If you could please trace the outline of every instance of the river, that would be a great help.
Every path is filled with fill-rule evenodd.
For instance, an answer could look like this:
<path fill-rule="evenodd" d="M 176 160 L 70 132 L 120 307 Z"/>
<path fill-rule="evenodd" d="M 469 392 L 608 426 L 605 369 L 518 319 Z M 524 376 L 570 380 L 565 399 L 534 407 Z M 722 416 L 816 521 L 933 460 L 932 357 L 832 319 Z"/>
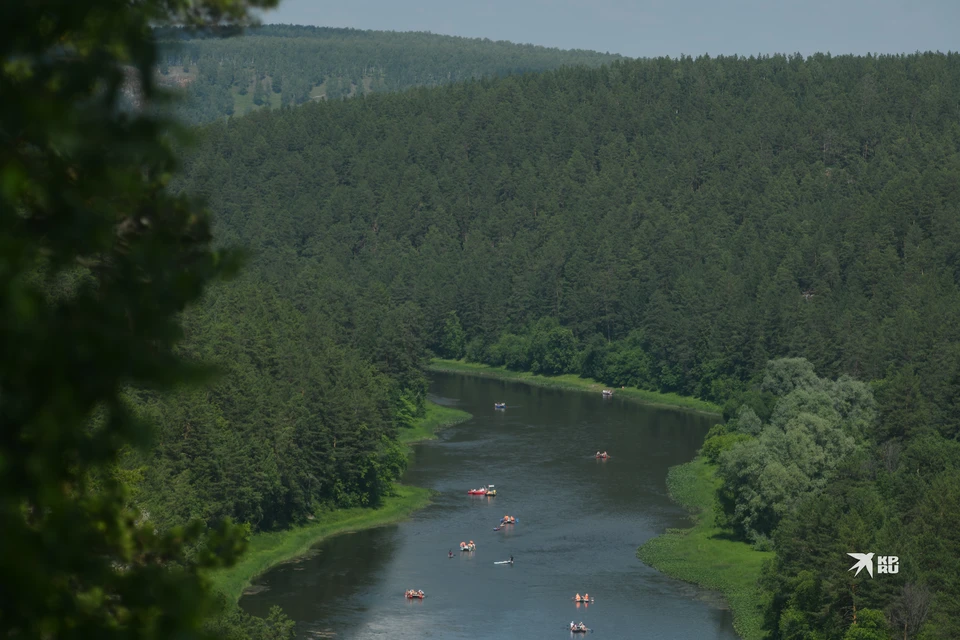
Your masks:
<path fill-rule="evenodd" d="M 688 526 L 683 511 L 668 498 L 665 483 L 668 467 L 690 460 L 716 417 L 652 407 L 590 393 L 554 390 L 477 377 L 433 374 L 431 400 L 471 412 L 473 419 L 440 432 L 438 440 L 417 445 L 404 482 L 437 490 L 433 504 L 402 523 L 326 539 L 308 557 L 278 566 L 255 581 L 255 588 L 239 602 L 245 611 L 263 616 L 276 604 L 297 622 L 298 638 L 570 638 L 569 621 L 582 621 L 593 630 L 589 637 L 689 640 L 736 640 L 731 615 L 717 595 L 659 574 L 635 558 L 637 546 L 668 528 Z M 467 489 L 495 483 L 497 497 L 468 496 Z M 423 601 L 404 599 L 407 588 L 421 589 L 428 595 Z M 517 517 L 517 524 L 493 531 L 505 513 Z M 589 606 L 575 604 L 571 598 L 578 592 L 596 598 Z M 475 540 L 476 552 L 460 553 L 458 543 Z M 612 457 L 604 462 L 593 458 L 596 450 L 607 450 Z M 506 410 L 494 410 L 494 401 L 506 401 Z M 514 555 L 514 565 L 494 565 Z"/>

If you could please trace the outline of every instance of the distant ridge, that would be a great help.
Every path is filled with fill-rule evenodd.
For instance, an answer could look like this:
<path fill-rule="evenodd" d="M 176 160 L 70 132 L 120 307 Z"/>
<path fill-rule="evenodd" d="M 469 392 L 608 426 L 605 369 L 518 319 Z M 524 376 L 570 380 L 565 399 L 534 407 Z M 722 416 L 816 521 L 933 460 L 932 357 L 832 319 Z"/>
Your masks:
<path fill-rule="evenodd" d="M 189 98 L 179 107 L 179 115 L 189 123 L 201 123 L 266 107 L 276 108 L 319 100 L 344 98 L 384 91 L 398 91 L 417 86 L 432 86 L 479 78 L 549 70 L 565 66 L 595 67 L 618 60 L 624 56 L 583 50 L 565 50 L 534 45 L 418 32 L 394 32 L 294 25 L 269 25 L 253 28 L 240 35 L 226 31 L 197 32 L 178 28 L 157 29 L 156 34 L 164 49 L 157 70 L 161 85 L 185 89 Z"/>

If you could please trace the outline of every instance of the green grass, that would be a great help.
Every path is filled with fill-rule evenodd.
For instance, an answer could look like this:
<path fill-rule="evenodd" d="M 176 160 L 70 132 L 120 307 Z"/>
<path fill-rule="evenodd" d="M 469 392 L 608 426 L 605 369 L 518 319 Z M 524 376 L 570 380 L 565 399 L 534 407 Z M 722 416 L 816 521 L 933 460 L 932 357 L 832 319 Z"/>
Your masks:
<path fill-rule="evenodd" d="M 716 476 L 716 468 L 701 457 L 691 462 L 672 468 L 668 475 L 668 487 L 672 498 L 693 512 L 694 527 L 684 530 L 670 529 L 664 534 L 647 542 L 638 549 L 637 555 L 643 562 L 668 575 L 722 593 L 729 603 L 734 616 L 734 627 L 744 640 L 760 640 L 766 637 L 762 627 L 762 592 L 757 584 L 763 564 L 773 557 L 774 553 L 756 551 L 746 543 L 730 539 L 728 531 L 717 527 L 713 508 L 715 492 L 721 481 Z"/>
<path fill-rule="evenodd" d="M 554 376 L 544 376 L 526 372 L 511 371 L 505 368 L 453 360 L 435 359 L 427 366 L 430 371 L 460 373 L 520 382 L 543 387 L 598 392 L 607 386 L 590 378 L 582 378 L 574 374 Z M 647 404 L 674 407 L 712 414 L 722 414 L 722 408 L 718 405 L 699 399 L 671 393 L 663 393 L 634 388 L 615 389 L 615 395 Z"/>
<path fill-rule="evenodd" d="M 319 514 L 317 520 L 307 525 L 276 532 L 261 532 L 251 536 L 248 549 L 237 564 L 230 568 L 212 572 L 209 577 L 215 589 L 225 594 L 230 602 L 235 603 L 252 580 L 277 565 L 305 554 L 320 541 L 330 536 L 380 526 L 401 520 L 430 503 L 431 491 L 422 488 L 396 484 L 395 495 L 385 499 L 383 505 L 376 509 L 362 508 L 342 509 Z M 434 438 L 438 429 L 467 420 L 471 417 L 469 413 L 428 402 L 426 415 L 417 421 L 416 427 L 404 431 L 398 439 L 405 445 Z"/>
<path fill-rule="evenodd" d="M 321 540 L 332 535 L 380 526 L 404 519 L 411 513 L 429 504 L 431 492 L 427 489 L 403 485 L 395 485 L 396 495 L 386 499 L 379 509 L 360 508 L 342 509 L 323 514 L 313 524 L 277 532 L 257 533 L 251 537 L 248 549 L 239 562 L 232 567 L 212 572 L 209 577 L 215 589 L 225 594 L 229 601 L 235 603 L 252 580 L 278 564 L 303 555 Z"/>
<path fill-rule="evenodd" d="M 458 409 L 443 406 L 427 401 L 426 415 L 418 421 L 414 428 L 401 430 L 397 440 L 403 444 L 411 444 L 436 438 L 436 431 L 441 429 L 471 419 L 471 414 Z"/>

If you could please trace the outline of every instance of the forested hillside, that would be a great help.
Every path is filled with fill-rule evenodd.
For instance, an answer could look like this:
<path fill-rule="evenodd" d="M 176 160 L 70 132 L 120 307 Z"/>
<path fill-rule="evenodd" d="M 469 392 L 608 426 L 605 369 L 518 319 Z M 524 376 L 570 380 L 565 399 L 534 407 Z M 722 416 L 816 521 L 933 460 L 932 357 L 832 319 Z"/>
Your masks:
<path fill-rule="evenodd" d="M 159 83 L 186 88 L 188 98 L 179 107 L 178 115 L 190 122 L 207 122 L 222 116 L 237 115 L 265 106 L 278 107 L 322 99 L 335 99 L 381 91 L 396 91 L 415 86 L 431 86 L 483 77 L 541 71 L 568 65 L 600 66 L 621 56 L 581 50 L 564 50 L 505 42 L 412 32 L 408 33 L 284 25 L 269 25 L 247 30 L 243 35 L 229 38 L 169 28 L 156 32 L 163 48 L 158 67 Z"/>
<path fill-rule="evenodd" d="M 725 481 L 718 508 L 735 534 L 778 554 L 769 579 L 768 630 L 777 638 L 862 638 L 876 610 L 883 636 L 938 638 L 960 637 L 960 529 L 954 521 L 960 511 L 960 288 L 960 55 L 919 54 L 910 56 L 710 58 L 621 62 L 595 70 L 579 68 L 305 105 L 300 109 L 258 113 L 205 128 L 203 145 L 186 159 L 187 179 L 175 186 L 209 197 L 217 216 L 217 238 L 251 247 L 254 259 L 245 280 L 229 285 L 194 317 L 195 346 L 219 343 L 249 371 L 230 393 L 198 399 L 196 411 L 218 409 L 244 395 L 271 394 L 259 410 L 273 421 L 265 453 L 296 433 L 294 414 L 308 426 L 335 412 L 344 372 L 368 355 L 377 368 L 353 379 L 370 390 L 382 374 L 394 381 L 389 402 L 371 392 L 368 412 L 389 436 L 387 405 L 399 416 L 416 396 L 419 354 L 423 343 L 438 354 L 547 373 L 575 372 L 615 384 L 678 392 L 727 404 L 728 423 L 711 446 Z M 901 556 L 901 572 L 883 581 L 848 575 L 847 550 Z M 306 458 L 329 466 L 335 438 L 324 430 Z M 291 478 L 289 488 L 320 502 L 344 496 L 320 482 L 312 494 Z M 173 478 L 189 462 L 167 445 L 162 472 Z M 313 366 L 324 393 L 314 401 L 301 376 Z M 345 495 L 377 495 L 357 472 Z M 390 466 L 387 445 L 369 463 L 381 470 Z M 858 610 L 866 608 L 856 635 L 847 635 Z M 773 368 L 766 362 L 781 356 L 803 357 Z M 245 407 L 232 415 L 258 429 Z M 328 353 L 335 370 L 322 378 Z M 276 380 L 261 390 L 257 376 Z M 356 452 L 374 451 L 364 439 Z"/>

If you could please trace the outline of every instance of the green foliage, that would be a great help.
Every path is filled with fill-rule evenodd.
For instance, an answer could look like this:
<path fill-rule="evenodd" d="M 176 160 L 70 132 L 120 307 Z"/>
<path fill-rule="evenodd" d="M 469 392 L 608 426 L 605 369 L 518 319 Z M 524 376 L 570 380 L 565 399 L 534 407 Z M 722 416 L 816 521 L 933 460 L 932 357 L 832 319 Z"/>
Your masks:
<path fill-rule="evenodd" d="M 466 421 L 472 417 L 469 413 L 458 409 L 428 402 L 426 406 L 425 415 L 417 419 L 411 429 L 402 431 L 398 434 L 398 442 L 405 444 L 410 444 L 426 440 L 435 439 L 437 430 Z"/>
<path fill-rule="evenodd" d="M 534 373 L 549 375 L 557 375 L 571 371 L 577 356 L 577 341 L 572 331 L 568 328 L 560 327 L 556 320 L 549 318 L 544 318 L 533 329 L 529 345 L 528 358 L 530 362 L 529 369 Z"/>
<path fill-rule="evenodd" d="M 444 358 L 458 360 L 462 358 L 466 349 L 465 338 L 465 334 L 456 311 L 452 311 L 447 314 L 443 327 L 441 336 L 439 353 Z"/>
<path fill-rule="evenodd" d="M 178 316 L 211 281 L 234 270 L 236 255 L 212 250 L 208 213 L 187 195 L 172 195 L 166 188 L 177 167 L 170 144 L 171 127 L 142 107 L 163 100 L 152 79 L 157 50 L 150 35 L 150 24 L 243 23 L 249 8 L 273 6 L 273 0 L 150 1 L 138 3 L 70 1 L 11 5 L 0 28 L 0 131 L 0 332 L 0 526 L 4 549 L 0 559 L 0 635 L 7 637 L 106 638 L 208 638 L 201 621 L 214 608 L 201 571 L 233 562 L 244 546 L 243 531 L 225 520 L 209 530 L 198 520 L 160 532 L 128 503 L 128 494 L 114 469 L 123 454 L 150 441 L 153 426 L 139 419 L 121 391 L 127 385 L 164 390 L 197 379 L 202 369 L 186 364 L 174 351 L 181 334 Z"/>
<path fill-rule="evenodd" d="M 715 454 L 720 463 L 720 474 L 724 481 L 720 497 L 730 521 L 741 534 L 751 539 L 771 535 L 783 517 L 792 512 L 803 499 L 822 490 L 841 461 L 864 443 L 866 429 L 874 420 L 875 402 L 866 385 L 845 378 L 835 382 L 818 378 L 805 360 L 792 359 L 787 361 L 770 361 L 764 375 L 764 385 L 785 395 L 778 400 L 768 425 L 764 426 L 756 439 L 744 433 L 733 436 L 721 436 L 704 445 L 705 453 Z M 740 414 L 746 426 L 753 430 L 757 418 L 750 408 Z"/>
<path fill-rule="evenodd" d="M 196 325 L 197 346 L 222 333 L 225 351 L 255 363 L 231 394 L 213 394 L 209 411 L 189 406 L 208 426 L 201 441 L 224 442 L 220 419 L 270 423 L 263 438 L 245 438 L 266 454 L 274 444 L 289 443 L 291 467 L 270 471 L 271 456 L 247 456 L 268 468 L 251 493 L 288 496 L 286 514 L 309 514 L 317 501 L 359 505 L 381 492 L 393 458 L 387 441 L 408 397 L 421 409 L 425 394 L 421 369 L 425 347 L 439 351 L 448 314 L 456 312 L 470 360 L 498 366 L 494 374 L 531 380 L 531 369 L 557 375 L 537 381 L 561 386 L 631 385 L 621 393 L 725 405 L 729 440 L 750 435 L 717 454 L 722 480 L 720 520 L 762 548 L 775 541 L 777 570 L 769 578 L 768 631 L 843 640 L 855 607 L 891 611 L 905 598 L 897 581 L 849 582 L 845 553 L 852 549 L 903 549 L 904 579 L 933 594 L 928 612 L 909 628 L 926 637 L 960 638 L 955 536 L 955 440 L 960 431 L 960 268 L 960 219 L 955 186 L 960 178 L 960 129 L 954 116 L 960 97 L 960 55 L 918 54 L 907 56 L 773 56 L 621 61 L 599 69 L 575 68 L 314 104 L 209 125 L 201 148 L 184 156 L 189 174 L 171 187 L 210 196 L 221 240 L 252 247 L 256 287 L 237 288 L 241 299 L 277 298 L 242 334 L 228 332 L 239 306 L 217 306 Z M 227 104 L 233 83 L 272 82 L 271 70 L 201 63 L 199 54 L 190 69 L 216 81 L 191 85 Z M 216 478 L 224 473 L 194 456 L 168 480 L 184 486 L 184 514 L 201 509 L 206 499 L 194 477 Z M 354 95 L 390 78 L 376 69 L 310 80 L 330 96 Z M 298 103 L 306 89 L 295 74 L 282 73 L 281 103 Z M 317 335 L 326 346 L 306 358 L 313 366 L 283 365 Z M 299 380 L 311 380 L 318 397 L 296 403 Z M 227 406 L 230 401 L 256 410 L 247 418 Z M 301 468 L 320 473 L 326 484 L 313 485 Z M 368 391 L 349 398 L 342 379 Z M 818 591 L 795 578 L 810 570 Z M 874 381 L 878 401 L 855 379 Z M 353 401 L 367 418 L 347 416 Z"/>
<path fill-rule="evenodd" d="M 795 390 L 816 391 L 822 387 L 823 383 L 817 376 L 811 363 L 803 358 L 784 358 L 772 361 L 768 364 L 764 371 L 761 389 L 777 397 L 786 396 Z"/>
<path fill-rule="evenodd" d="M 221 614 L 206 627 L 216 635 L 227 640 L 292 640 L 296 637 L 295 622 L 287 617 L 280 608 L 276 606 L 272 607 L 267 618 L 263 619 L 247 614 L 238 608 L 229 606 L 226 602 Z"/>
<path fill-rule="evenodd" d="M 882 611 L 867 609 L 861 609 L 857 614 L 857 619 L 843 636 L 843 640 L 890 640 L 892 636 L 891 631 L 885 619 Z"/>
<path fill-rule="evenodd" d="M 208 122 L 240 110 L 245 102 L 236 98 L 249 92 L 251 75 L 269 83 L 254 86 L 253 105 L 297 105 L 319 99 L 334 100 L 377 92 L 403 90 L 418 86 L 431 86 L 482 78 L 526 73 L 577 65 L 594 67 L 617 60 L 621 56 L 581 50 L 564 50 L 505 42 L 436 35 L 428 33 L 381 32 L 336 28 L 283 25 L 269 25 L 247 30 L 242 36 L 222 40 L 218 32 L 199 32 L 166 28 L 155 33 L 163 45 L 157 68 L 183 67 L 184 75 L 163 74 L 164 83 L 186 87 L 184 104 L 178 105 L 178 115 L 193 123 Z M 271 101 L 267 93 L 280 94 L 280 101 Z"/>
<path fill-rule="evenodd" d="M 751 435 L 740 433 L 727 434 L 710 436 L 706 438 L 700 452 L 709 462 L 716 464 L 719 460 L 721 454 L 730 449 L 738 443 L 744 442 L 751 439 Z"/>
<path fill-rule="evenodd" d="M 758 585 L 762 567 L 774 554 L 754 550 L 746 543 L 732 540 L 728 531 L 717 525 L 713 517 L 712 503 L 718 484 L 714 466 L 699 458 L 690 463 L 671 468 L 666 482 L 672 498 L 692 511 L 694 516 L 694 527 L 688 530 L 669 530 L 666 534 L 650 540 L 640 547 L 637 554 L 642 561 L 672 576 L 721 592 L 730 603 L 737 632 L 746 640 L 761 640 L 764 636 L 761 604 L 765 597 Z"/>

